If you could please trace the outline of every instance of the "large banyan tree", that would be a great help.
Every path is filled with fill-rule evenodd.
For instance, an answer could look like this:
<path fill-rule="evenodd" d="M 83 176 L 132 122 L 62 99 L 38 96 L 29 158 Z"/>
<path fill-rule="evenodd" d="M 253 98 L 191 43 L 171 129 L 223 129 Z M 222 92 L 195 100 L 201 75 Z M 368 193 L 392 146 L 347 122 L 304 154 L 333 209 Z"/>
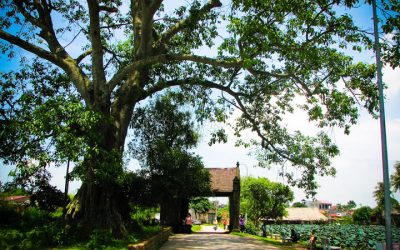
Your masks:
<path fill-rule="evenodd" d="M 242 0 L 222 1 L 218 0 L 170 1 L 154 0 L 109 1 L 95 0 L 80 1 L 42 0 L 3 0 L 0 4 L 0 38 L 3 55 L 13 58 L 21 58 L 21 66 L 12 72 L 1 72 L 1 158 L 8 163 L 21 163 L 23 159 L 62 161 L 69 159 L 78 162 L 74 175 L 83 182 L 74 200 L 69 206 L 69 216 L 90 228 L 110 228 L 117 234 L 125 233 L 127 198 L 122 191 L 124 147 L 135 107 L 145 104 L 147 99 L 167 89 L 173 90 L 180 101 L 190 103 L 199 121 L 226 122 L 237 109 L 241 112 L 232 125 L 238 137 L 245 130 L 252 130 L 258 139 L 240 138 L 237 143 L 257 147 L 260 161 L 266 164 L 288 164 L 303 174 L 295 179 L 289 170 L 284 173 L 291 184 L 299 186 L 311 194 L 316 190 L 315 176 L 335 174 L 329 159 L 338 154 L 338 149 L 324 132 L 324 128 L 336 126 L 348 133 L 350 125 L 356 123 L 359 109 L 363 105 L 373 116 L 377 110 L 377 89 L 374 83 L 374 66 L 353 61 L 352 54 L 372 49 L 369 34 L 355 26 L 346 10 L 355 6 L 357 1 L 323 0 L 312 1 L 300 0 Z M 285 126 L 284 116 L 301 108 L 322 131 L 315 136 L 307 136 L 298 131 L 289 131 Z M 225 140 L 224 132 L 217 129 L 211 138 L 214 142 Z M 395 50 L 388 50 L 387 58 L 396 58 Z M 392 28 L 393 37 L 398 39 L 398 33 Z M 2 68 L 8 63 L 2 56 Z"/>

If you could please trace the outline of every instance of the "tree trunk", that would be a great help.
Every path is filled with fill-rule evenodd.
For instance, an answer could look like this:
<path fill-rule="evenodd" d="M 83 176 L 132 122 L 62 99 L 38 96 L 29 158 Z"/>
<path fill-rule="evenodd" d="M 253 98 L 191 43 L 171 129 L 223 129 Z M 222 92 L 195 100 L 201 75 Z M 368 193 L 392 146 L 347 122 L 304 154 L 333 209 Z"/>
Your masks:
<path fill-rule="evenodd" d="M 182 232 L 183 228 L 182 225 L 185 218 L 188 212 L 188 209 L 189 203 L 187 199 L 175 198 L 171 198 L 166 200 L 161 204 L 160 218 L 161 224 L 166 226 L 170 226 L 173 228 L 174 232 Z"/>
<path fill-rule="evenodd" d="M 91 183 L 83 183 L 76 196 L 76 197 L 69 206 L 68 215 L 71 217 L 69 222 L 73 224 L 77 222 L 79 225 L 88 236 L 94 229 L 109 230 L 117 237 L 124 237 L 127 233 L 127 207 L 128 203 L 119 194 L 117 186 L 99 184 Z"/>
<path fill-rule="evenodd" d="M 110 230 L 117 237 L 122 237 L 127 234 L 127 227 L 129 220 L 129 209 L 128 200 L 124 193 L 122 186 L 118 181 L 123 173 L 121 148 L 114 145 L 115 139 L 115 134 L 111 126 L 106 122 L 102 122 L 97 129 L 99 132 L 89 132 L 96 135 L 91 142 L 93 150 L 89 150 L 79 170 L 83 183 L 73 201 L 68 205 L 67 220 L 67 224 L 79 226 L 87 236 L 94 230 Z"/>

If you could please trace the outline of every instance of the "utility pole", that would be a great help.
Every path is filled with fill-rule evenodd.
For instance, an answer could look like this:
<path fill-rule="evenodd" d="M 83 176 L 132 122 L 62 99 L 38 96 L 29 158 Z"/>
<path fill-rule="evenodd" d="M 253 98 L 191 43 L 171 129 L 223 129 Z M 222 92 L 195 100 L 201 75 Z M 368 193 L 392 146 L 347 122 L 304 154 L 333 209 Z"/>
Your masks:
<path fill-rule="evenodd" d="M 372 0 L 373 14 L 374 27 L 375 47 L 375 51 L 377 71 L 377 83 L 379 91 L 380 122 L 381 132 L 381 140 L 382 162 L 383 173 L 384 193 L 384 206 L 385 210 L 384 214 L 385 220 L 386 245 L 386 249 L 392 250 L 392 238 L 391 215 L 390 187 L 388 168 L 387 144 L 386 137 L 385 111 L 384 108 L 384 99 L 382 79 L 382 68 L 380 52 L 378 22 L 377 13 L 376 0 Z"/>

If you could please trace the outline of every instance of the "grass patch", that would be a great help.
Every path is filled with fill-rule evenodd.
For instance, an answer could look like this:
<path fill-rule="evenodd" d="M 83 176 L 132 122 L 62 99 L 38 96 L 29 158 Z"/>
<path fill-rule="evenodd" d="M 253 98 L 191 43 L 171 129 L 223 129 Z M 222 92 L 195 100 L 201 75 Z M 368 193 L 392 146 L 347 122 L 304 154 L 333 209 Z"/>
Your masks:
<path fill-rule="evenodd" d="M 193 233 L 194 232 L 198 232 L 201 231 L 201 225 L 193 225 L 191 229 Z"/>

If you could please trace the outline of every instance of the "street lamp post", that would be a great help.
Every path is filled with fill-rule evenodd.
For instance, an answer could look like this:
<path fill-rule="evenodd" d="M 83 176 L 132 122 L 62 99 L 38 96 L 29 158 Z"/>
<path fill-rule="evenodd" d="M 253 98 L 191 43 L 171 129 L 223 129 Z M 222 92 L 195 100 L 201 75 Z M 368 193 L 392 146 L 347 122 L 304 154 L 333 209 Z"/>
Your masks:
<path fill-rule="evenodd" d="M 384 100 L 382 78 L 382 66 L 381 61 L 379 39 L 378 21 L 377 15 L 376 0 L 372 0 L 373 13 L 374 27 L 375 49 L 376 62 L 377 70 L 377 83 L 379 91 L 379 100 L 380 116 L 381 138 L 382 164 L 383 173 L 384 191 L 385 222 L 386 240 L 386 249 L 392 250 L 392 239 L 391 216 L 390 185 L 389 179 L 388 166 L 387 146 L 386 135 L 385 112 L 384 107 Z"/>

